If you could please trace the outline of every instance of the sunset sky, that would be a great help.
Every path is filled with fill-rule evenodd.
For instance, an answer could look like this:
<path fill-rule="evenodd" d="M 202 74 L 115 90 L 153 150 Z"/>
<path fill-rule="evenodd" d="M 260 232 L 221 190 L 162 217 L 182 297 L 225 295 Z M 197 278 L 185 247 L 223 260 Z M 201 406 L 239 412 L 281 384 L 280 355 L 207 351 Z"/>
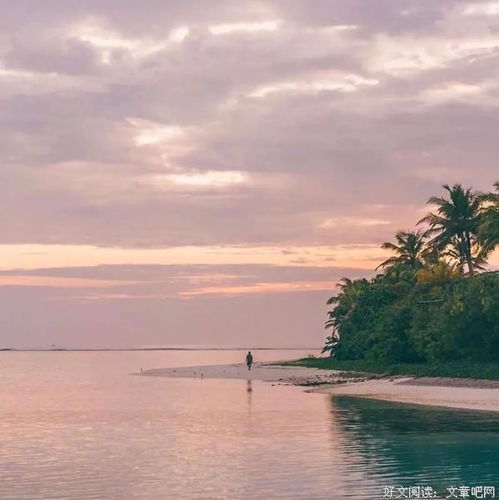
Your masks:
<path fill-rule="evenodd" d="M 233 0 L 0 0 L 0 177 L 4 186 L 0 202 L 0 347 L 111 347 L 175 345 L 264 346 L 322 346 L 326 302 L 340 276 L 367 277 L 386 255 L 378 246 L 400 229 L 410 229 L 428 210 L 427 197 L 442 193 L 441 184 L 459 182 L 486 191 L 499 179 L 499 2 L 439 0 L 285 0 L 244 2 Z M 491 267 L 499 267 L 498 254 L 491 258 Z"/>

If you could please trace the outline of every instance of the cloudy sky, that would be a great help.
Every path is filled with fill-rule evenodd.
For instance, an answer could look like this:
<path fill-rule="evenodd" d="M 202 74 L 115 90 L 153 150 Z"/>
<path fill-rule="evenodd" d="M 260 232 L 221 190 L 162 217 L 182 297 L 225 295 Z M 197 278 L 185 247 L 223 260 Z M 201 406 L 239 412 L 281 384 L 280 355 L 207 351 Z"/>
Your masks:
<path fill-rule="evenodd" d="M 3 187 L 0 216 L 0 347 L 80 347 L 177 345 L 320 346 L 324 338 L 325 302 L 339 276 L 368 276 L 384 256 L 378 245 L 400 229 L 410 229 L 426 212 L 425 201 L 445 184 L 458 182 L 488 190 L 499 177 L 499 2 L 443 0 L 276 0 L 272 1 L 200 0 L 0 0 L 0 177 Z"/>

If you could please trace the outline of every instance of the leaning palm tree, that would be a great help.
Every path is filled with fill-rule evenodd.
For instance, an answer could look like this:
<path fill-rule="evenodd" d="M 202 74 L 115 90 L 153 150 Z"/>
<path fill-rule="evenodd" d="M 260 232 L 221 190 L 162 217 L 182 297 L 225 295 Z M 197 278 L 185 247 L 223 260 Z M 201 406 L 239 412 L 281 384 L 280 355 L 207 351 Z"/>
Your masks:
<path fill-rule="evenodd" d="M 429 245 L 446 255 L 454 257 L 461 266 L 466 265 L 469 274 L 473 275 L 475 270 L 485 262 L 487 251 L 480 243 L 478 236 L 480 219 L 481 195 L 469 188 L 464 188 L 459 183 L 451 187 L 447 185 L 443 186 L 449 197 L 431 197 L 427 203 L 436 206 L 436 213 L 430 213 L 418 222 L 418 224 L 429 224 L 429 229 L 425 232 L 429 238 Z"/>
<path fill-rule="evenodd" d="M 399 270 L 404 269 L 414 272 L 421 268 L 425 262 L 425 258 L 428 253 L 426 245 L 426 237 L 424 231 L 416 231 L 410 232 L 400 231 L 395 234 L 396 243 L 386 242 L 382 243 L 382 248 L 386 250 L 390 250 L 395 254 L 380 264 L 376 269 L 383 269 L 389 273 Z"/>
<path fill-rule="evenodd" d="M 336 286 L 340 290 L 338 294 L 330 298 L 327 302 L 328 305 L 332 304 L 341 305 L 348 311 L 349 311 L 355 307 L 358 297 L 367 282 L 367 279 L 358 279 L 354 280 L 344 277 L 339 280 Z"/>
<path fill-rule="evenodd" d="M 341 278 L 336 286 L 340 289 L 337 295 L 331 297 L 327 302 L 328 305 L 334 305 L 333 309 L 328 312 L 328 319 L 325 325 L 326 328 L 340 328 L 343 321 L 348 318 L 357 305 L 360 296 L 368 283 L 368 280 L 364 279 L 360 279 L 352 280 L 348 278 Z"/>
<path fill-rule="evenodd" d="M 360 279 L 352 280 L 348 278 L 341 278 L 336 286 L 339 288 L 338 294 L 330 298 L 327 302 L 328 305 L 334 305 L 333 309 L 327 312 L 328 318 L 325 324 L 326 329 L 332 328 L 333 332 L 326 340 L 326 344 L 322 352 L 330 351 L 332 355 L 335 347 L 339 340 L 343 323 L 348 319 L 357 306 L 359 298 L 368 283 L 367 279 Z"/>
<path fill-rule="evenodd" d="M 499 244 L 499 181 L 494 184 L 495 188 L 495 192 L 487 193 L 482 196 L 483 205 L 482 209 L 480 225 L 478 233 L 479 239 L 483 246 L 489 251 L 493 251 Z"/>

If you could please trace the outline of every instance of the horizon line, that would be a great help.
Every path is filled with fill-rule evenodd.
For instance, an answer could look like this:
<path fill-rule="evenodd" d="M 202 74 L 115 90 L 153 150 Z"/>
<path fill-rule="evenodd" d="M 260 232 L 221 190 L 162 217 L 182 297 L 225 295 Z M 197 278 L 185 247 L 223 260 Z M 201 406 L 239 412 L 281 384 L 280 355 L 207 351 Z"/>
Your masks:
<path fill-rule="evenodd" d="M 0 352 L 88 352 L 123 351 L 232 351 L 249 349 L 250 350 L 320 350 L 322 347 L 312 347 L 307 347 L 203 347 L 196 348 L 194 347 L 164 347 L 142 348 L 58 348 L 0 348 Z"/>

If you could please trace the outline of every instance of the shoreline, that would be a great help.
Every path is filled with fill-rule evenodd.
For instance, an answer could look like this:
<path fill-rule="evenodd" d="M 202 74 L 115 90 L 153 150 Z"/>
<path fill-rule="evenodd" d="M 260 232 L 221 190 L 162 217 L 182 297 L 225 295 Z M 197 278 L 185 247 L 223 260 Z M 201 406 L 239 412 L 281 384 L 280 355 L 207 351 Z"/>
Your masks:
<path fill-rule="evenodd" d="M 499 412 L 499 381 L 475 379 L 461 379 L 438 377 L 384 376 L 365 373 L 319 369 L 300 366 L 283 366 L 277 361 L 270 363 L 256 363 L 250 372 L 243 363 L 201 366 L 162 368 L 146 370 L 135 375 L 174 378 L 226 379 L 257 380 L 285 385 L 308 387 L 306 392 L 333 395 L 344 395 L 402 403 L 470 410 Z"/>
<path fill-rule="evenodd" d="M 244 363 L 238 363 L 215 365 L 179 367 L 151 369 L 145 370 L 137 375 L 146 376 L 164 377 L 173 378 L 195 378 L 228 379 L 258 380 L 268 382 L 280 382 L 291 385 L 317 385 L 327 383 L 334 383 L 335 377 L 334 373 L 330 370 L 323 370 L 314 368 L 287 366 L 278 365 L 279 361 L 268 363 L 255 363 L 251 371 L 249 371 Z"/>
<path fill-rule="evenodd" d="M 317 388 L 307 391 L 333 395 L 343 395 L 401 403 L 450 408 L 455 409 L 499 412 L 499 384 L 495 381 L 485 381 L 474 379 L 461 379 L 400 377 L 396 379 L 388 378 L 355 383 L 349 383 L 343 386 L 334 385 Z"/>

